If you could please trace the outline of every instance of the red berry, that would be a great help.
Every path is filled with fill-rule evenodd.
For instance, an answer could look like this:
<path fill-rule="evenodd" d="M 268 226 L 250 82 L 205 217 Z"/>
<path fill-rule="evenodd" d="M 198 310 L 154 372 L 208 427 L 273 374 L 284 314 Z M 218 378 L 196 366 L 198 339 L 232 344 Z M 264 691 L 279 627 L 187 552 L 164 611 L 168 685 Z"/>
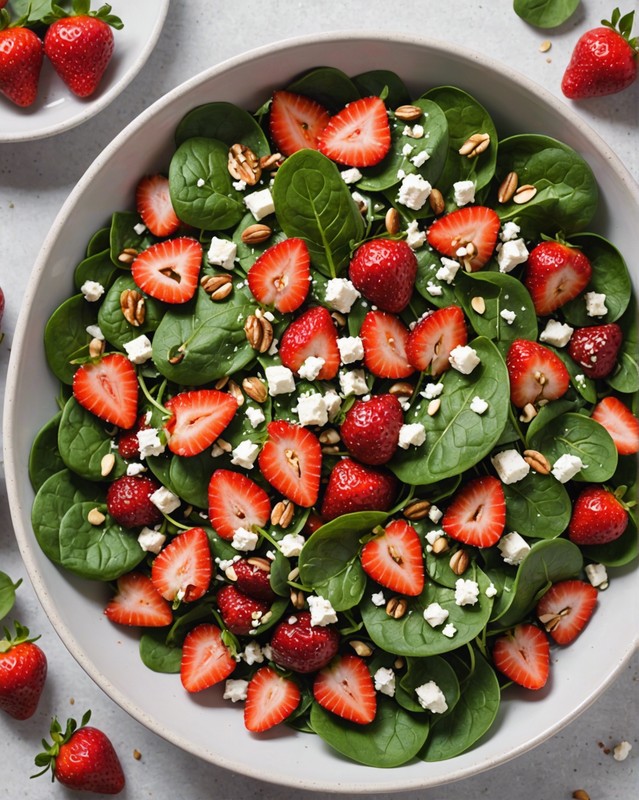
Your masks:
<path fill-rule="evenodd" d="M 165 303 L 176 304 L 185 303 L 195 295 L 202 261 L 202 245 L 195 239 L 188 237 L 180 237 L 152 244 L 137 256 L 131 266 L 131 276 L 141 290 L 152 297 Z"/>
<path fill-rule="evenodd" d="M 191 630 L 185 638 L 182 650 L 182 656 L 180 673 L 183 686 L 190 693 L 199 692 L 224 680 L 233 672 L 237 664 L 229 649 L 222 639 L 222 631 L 215 625 L 208 623 L 202 623 Z"/>
<path fill-rule="evenodd" d="M 253 622 L 259 622 L 259 617 L 267 613 L 270 608 L 270 604 L 264 601 L 256 599 L 242 593 L 233 585 L 226 585 L 217 593 L 217 601 L 219 610 L 226 627 L 235 635 L 248 635 L 253 628 Z"/>
<path fill-rule="evenodd" d="M 522 408 L 528 404 L 536 404 L 543 400 L 548 401 L 557 399 L 565 394 L 569 387 L 570 381 L 569 373 L 560 358 L 546 347 L 535 342 L 517 338 L 511 345 L 507 354 L 506 363 L 509 375 L 511 400 L 516 407 Z"/>
<path fill-rule="evenodd" d="M 144 224 L 153 235 L 161 238 L 173 235 L 180 228 L 180 221 L 175 212 L 170 199 L 168 177 L 157 174 L 144 177 L 138 184 L 135 198 L 137 211 Z"/>
<path fill-rule="evenodd" d="M 200 599 L 209 588 L 212 574 L 212 559 L 207 535 L 203 528 L 196 527 L 185 531 L 174 538 L 168 545 L 164 547 L 154 560 L 152 565 L 151 578 L 153 584 L 162 597 L 171 602 L 182 601 L 187 603 Z"/>
<path fill-rule="evenodd" d="M 583 629 L 593 614 L 597 602 L 598 590 L 588 583 L 580 580 L 564 580 L 552 585 L 537 604 L 536 615 L 554 641 L 562 645 L 570 644 Z"/>
<path fill-rule="evenodd" d="M 154 586 L 150 578 L 140 572 L 132 572 L 120 577 L 117 581 L 117 592 L 105 608 L 104 612 L 109 620 L 122 625 L 148 627 L 163 627 L 172 623 L 173 617 L 170 604 L 162 597 Z"/>
<path fill-rule="evenodd" d="M 246 728 L 253 732 L 262 732 L 271 728 L 288 718 L 299 705 L 301 698 L 300 689 L 294 681 L 280 674 L 270 667 L 259 668 L 248 684 L 246 702 L 244 709 L 244 720 Z"/>
<path fill-rule="evenodd" d="M 140 430 L 146 429 L 149 427 L 146 423 L 146 414 L 142 414 L 138 418 L 134 426 L 126 430 L 119 431 L 117 438 L 117 442 L 118 452 L 121 457 L 128 460 L 140 458 L 140 449 L 137 434 Z"/>
<path fill-rule="evenodd" d="M 533 624 L 524 623 L 517 626 L 507 634 L 497 637 L 494 642 L 492 656 L 496 668 L 511 680 L 525 688 L 536 690 L 542 688 L 547 682 L 549 671 L 549 644 L 546 634 Z"/>
<path fill-rule="evenodd" d="M 417 270 L 417 260 L 412 250 L 403 240 L 375 239 L 360 246 L 356 251 L 349 267 L 349 277 L 353 284 L 363 296 L 383 310 L 395 313 L 399 313 L 407 307 L 413 292 Z"/>
<path fill-rule="evenodd" d="M 258 464 L 264 478 L 278 491 L 294 503 L 305 508 L 312 506 L 316 503 L 319 491 L 322 460 L 321 444 L 318 439 L 312 432 L 301 426 L 284 420 L 274 420 L 267 425 L 268 437 L 258 457 Z"/>
<path fill-rule="evenodd" d="M 568 538 L 578 545 L 606 544 L 619 538 L 625 531 L 629 521 L 628 513 L 622 504 L 613 493 L 599 486 L 591 485 L 582 490 L 574 502 L 571 519 L 568 528 Z"/>
<path fill-rule="evenodd" d="M 30 718 L 36 711 L 45 683 L 47 672 L 47 660 L 43 651 L 29 637 L 28 629 L 15 622 L 16 635 L 11 637 L 5 628 L 5 638 L 0 640 L 0 708 L 15 719 L 22 720 Z"/>
<path fill-rule="evenodd" d="M 339 657 L 318 673 L 313 684 L 313 694 L 315 699 L 323 708 L 340 717 L 356 724 L 363 725 L 371 723 L 375 718 L 377 707 L 376 691 L 367 663 L 360 657 L 350 654 Z"/>
<path fill-rule="evenodd" d="M 506 502 L 501 482 L 490 475 L 473 479 L 464 485 L 454 496 L 442 520 L 442 529 L 452 538 L 465 544 L 480 547 L 489 547 L 497 543 L 503 533 L 506 521 Z"/>
<path fill-rule="evenodd" d="M 582 251 L 557 241 L 543 241 L 532 250 L 529 255 L 524 282 L 531 295 L 537 314 L 543 316 L 551 313 L 579 295 L 588 285 L 592 271 L 590 262 Z"/>
<path fill-rule="evenodd" d="M 568 352 L 573 361 L 578 364 L 587 376 L 596 379 L 606 377 L 612 373 L 617 363 L 617 358 L 623 339 L 622 329 L 615 323 L 607 324 L 577 329 L 572 335 L 568 347 Z"/>
<path fill-rule="evenodd" d="M 361 553 L 362 566 L 367 575 L 384 587 L 403 595 L 412 596 L 420 595 L 424 587 L 424 553 L 421 541 L 415 529 L 404 520 L 393 520 L 383 531 L 365 544 Z"/>
<path fill-rule="evenodd" d="M 163 517 L 162 512 L 150 501 L 150 496 L 161 487 L 155 479 L 149 476 L 130 476 L 124 475 L 111 483 L 107 492 L 107 507 L 109 515 L 119 524 L 126 528 L 131 528 L 145 526 L 151 526 L 161 521 Z"/>
<path fill-rule="evenodd" d="M 282 313 L 290 313 L 298 309 L 304 302 L 308 294 L 311 280 L 309 251 L 305 241 L 299 238 L 289 238 L 270 247 L 262 253 L 249 270 L 247 277 L 249 288 L 257 300 L 267 306 L 272 306 Z"/>
<path fill-rule="evenodd" d="M 373 396 L 368 400 L 357 400 L 346 414 L 340 429 L 341 438 L 351 454 L 358 460 L 368 465 L 380 465 L 390 460 L 397 449 L 400 429 L 404 421 L 404 415 L 398 399 L 394 395 L 386 394 Z"/>
<path fill-rule="evenodd" d="M 286 91 L 278 91 L 273 94 L 270 108 L 269 123 L 270 133 L 279 152 L 285 156 L 291 155 L 299 150 L 306 148 L 317 150 L 319 136 L 330 120 L 330 115 L 320 104 L 305 96 Z"/>
<path fill-rule="evenodd" d="M 391 473 L 361 464 L 349 458 L 344 458 L 336 464 L 330 475 L 322 504 L 321 515 L 326 522 L 344 514 L 367 510 L 389 510 L 397 494 L 397 480 Z"/>
<path fill-rule="evenodd" d="M 274 662 L 283 668 L 302 673 L 310 673 L 322 668 L 336 655 L 339 646 L 340 636 L 336 628 L 330 625 L 326 626 L 311 626 L 311 618 L 308 612 L 296 612 L 295 616 L 279 623 L 274 630 L 270 643 Z"/>
<path fill-rule="evenodd" d="M 307 310 L 291 323 L 283 334 L 279 349 L 279 354 L 283 365 L 295 372 L 299 370 L 306 359 L 310 357 L 321 357 L 325 362 L 317 376 L 317 380 L 332 380 L 337 375 L 340 364 L 340 357 L 337 341 L 337 332 L 332 318 L 329 311 L 320 305 Z"/>
<path fill-rule="evenodd" d="M 232 540 L 235 532 L 239 527 L 251 530 L 254 526 L 263 527 L 270 517 L 271 507 L 268 495 L 259 485 L 243 474 L 229 470 L 219 469 L 214 472 L 210 480 L 208 491 L 209 508 L 208 512 L 211 524 L 219 536 L 226 540 Z"/>
<path fill-rule="evenodd" d="M 318 149 L 329 158 L 338 163 L 355 167 L 367 167 L 376 165 L 385 157 L 391 147 L 391 135 L 387 112 L 384 102 L 378 97 L 366 97 L 349 103 L 337 114 L 333 116 L 319 136 Z"/>
<path fill-rule="evenodd" d="M 198 389 L 179 393 L 167 401 L 164 406 L 173 414 L 163 427 L 168 435 L 168 447 L 171 452 L 184 457 L 198 455 L 211 446 L 233 419 L 238 407 L 236 399 L 227 392 L 223 392 L 213 389 Z"/>
<path fill-rule="evenodd" d="M 414 372 L 412 365 L 408 362 L 406 350 L 409 338 L 409 330 L 400 319 L 391 313 L 380 311 L 369 311 L 364 319 L 360 331 L 364 352 L 364 362 L 367 369 L 378 377 L 394 379 L 406 378 Z"/>
<path fill-rule="evenodd" d="M 226 574 L 229 579 L 233 581 L 236 588 L 244 594 L 258 600 L 271 601 L 276 597 L 270 583 L 270 561 L 267 559 L 250 557 L 237 560 L 227 569 Z"/>
<path fill-rule="evenodd" d="M 104 421 L 125 429 L 131 428 L 136 423 L 138 404 L 138 386 L 136 370 L 132 363 L 122 353 L 111 353 L 104 356 L 98 361 L 85 363 L 76 370 L 73 380 L 73 395 L 77 402 L 85 409 Z"/>
<path fill-rule="evenodd" d="M 26 27 L 10 27 L 0 30 L 0 92 L 11 101 L 21 107 L 27 107 L 33 104 L 37 95 L 39 78 L 43 60 L 43 46 L 41 41 L 35 33 Z"/>
<path fill-rule="evenodd" d="M 601 424 L 610 434 L 620 455 L 629 455 L 639 452 L 639 421 L 626 404 L 616 397 L 609 396 L 602 399 L 592 410 L 591 418 Z"/>
<path fill-rule="evenodd" d="M 459 306 L 454 305 L 438 309 L 419 320 L 409 335 L 406 350 L 407 357 L 411 365 L 416 369 L 427 372 L 432 376 L 438 376 L 450 368 L 449 355 L 455 347 L 467 345 L 468 337 L 465 318 L 462 310 Z"/>
<path fill-rule="evenodd" d="M 440 253 L 451 258 L 461 258 L 464 264 L 473 272 L 485 265 L 494 252 L 501 223 L 497 214 L 492 209 L 482 206 L 468 206 L 451 212 L 438 218 L 427 230 L 428 243 Z M 470 254 L 460 257 L 457 252 L 462 248 L 467 248 L 472 245 Z"/>

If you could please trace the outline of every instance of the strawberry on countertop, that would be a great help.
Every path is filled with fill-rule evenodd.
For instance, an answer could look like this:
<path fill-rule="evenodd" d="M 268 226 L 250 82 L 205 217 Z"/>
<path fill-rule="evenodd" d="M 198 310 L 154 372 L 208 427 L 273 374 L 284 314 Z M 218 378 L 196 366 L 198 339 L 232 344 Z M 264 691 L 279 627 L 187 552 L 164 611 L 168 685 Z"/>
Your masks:
<path fill-rule="evenodd" d="M 414 253 L 405 241 L 381 238 L 366 242 L 356 250 L 349 267 L 349 277 L 355 287 L 364 297 L 384 311 L 399 313 L 407 307 L 413 292 L 417 270 L 417 260 Z"/>
<path fill-rule="evenodd" d="M 578 545 L 606 544 L 615 540 L 623 534 L 628 524 L 629 518 L 626 508 L 617 495 L 601 486 L 591 485 L 583 489 L 577 497 L 573 505 L 572 515 L 568 527 L 568 538 Z"/>
<path fill-rule="evenodd" d="M 33 104 L 37 96 L 39 80 L 44 54 L 42 41 L 34 32 L 23 26 L 24 20 L 19 20 L 11 26 L 8 12 L 3 9 L 0 13 L 0 93 L 12 102 L 21 107 L 27 107 Z"/>
<path fill-rule="evenodd" d="M 38 637 L 29 637 L 29 630 L 16 621 L 15 626 L 15 634 L 12 638 L 6 628 L 4 638 L 0 639 L 0 708 L 16 720 L 26 720 L 35 714 L 44 686 L 47 673 L 47 660 L 43 651 L 35 642 Z"/>
<path fill-rule="evenodd" d="M 270 643 L 274 662 L 281 667 L 304 674 L 314 672 L 328 664 L 336 654 L 339 646 L 340 636 L 336 628 L 330 625 L 322 626 L 311 626 L 311 614 L 306 611 L 299 611 L 295 615 L 280 622 L 274 629 Z"/>
<path fill-rule="evenodd" d="M 543 596 L 536 606 L 536 615 L 554 641 L 562 645 L 569 644 L 578 636 L 592 616 L 597 602 L 598 592 L 591 584 L 580 580 L 565 580 L 553 584 Z"/>
<path fill-rule="evenodd" d="M 537 314 L 544 317 L 579 295 L 587 286 L 590 280 L 592 269 L 590 262 L 583 252 L 560 241 L 542 241 L 529 254 L 524 281 L 531 295 Z"/>
<path fill-rule="evenodd" d="M 384 102 L 378 97 L 366 97 L 349 103 L 340 112 L 333 116 L 319 136 L 318 149 L 326 156 L 337 163 L 354 167 L 369 167 L 378 164 L 388 154 L 391 144 L 391 135 L 387 112 Z"/>

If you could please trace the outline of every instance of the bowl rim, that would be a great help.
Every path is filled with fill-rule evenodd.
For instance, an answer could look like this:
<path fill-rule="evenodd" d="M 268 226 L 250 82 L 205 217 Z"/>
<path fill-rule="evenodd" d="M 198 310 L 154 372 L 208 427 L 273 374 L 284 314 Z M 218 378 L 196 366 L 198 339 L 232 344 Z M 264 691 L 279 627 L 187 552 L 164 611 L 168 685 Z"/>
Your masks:
<path fill-rule="evenodd" d="M 170 90 L 128 123 L 96 157 L 65 200 L 42 244 L 27 285 L 16 327 L 7 374 L 7 385 L 4 403 L 3 445 L 6 468 L 6 481 L 11 517 L 22 559 L 39 601 L 56 632 L 69 652 L 101 690 L 136 720 L 181 749 L 208 762 L 248 777 L 256 777 L 248 764 L 233 761 L 194 744 L 165 726 L 132 702 L 103 675 L 86 655 L 72 632 L 61 620 L 31 552 L 30 532 L 24 524 L 16 487 L 25 477 L 17 474 L 13 432 L 15 428 L 13 395 L 15 391 L 26 335 L 28 310 L 38 287 L 51 248 L 69 219 L 78 198 L 90 183 L 93 177 L 130 137 L 183 94 L 222 74 L 277 51 L 282 54 L 289 50 L 313 44 L 344 43 L 353 41 L 405 45 L 423 48 L 437 54 L 450 55 L 450 44 L 442 40 L 396 33 L 345 31 L 290 37 L 246 51 L 206 69 Z M 578 705 L 537 736 L 477 765 L 459 769 L 453 774 L 441 779 L 426 775 L 415 778 L 399 779 L 392 788 L 363 780 L 357 783 L 335 783 L 280 777 L 276 774 L 259 775 L 259 779 L 272 784 L 335 793 L 370 794 L 430 788 L 464 779 L 496 767 L 532 749 L 553 736 L 586 710 L 614 680 L 639 646 L 639 632 L 629 638 L 624 651 L 601 683 L 582 699 Z M 639 206 L 639 185 L 600 135 L 573 109 L 546 89 L 509 66 L 509 80 L 522 90 L 534 94 L 559 115 L 583 130 Z M 496 73 L 504 70 L 504 63 L 472 50 L 454 53 L 459 60 L 476 64 Z"/>

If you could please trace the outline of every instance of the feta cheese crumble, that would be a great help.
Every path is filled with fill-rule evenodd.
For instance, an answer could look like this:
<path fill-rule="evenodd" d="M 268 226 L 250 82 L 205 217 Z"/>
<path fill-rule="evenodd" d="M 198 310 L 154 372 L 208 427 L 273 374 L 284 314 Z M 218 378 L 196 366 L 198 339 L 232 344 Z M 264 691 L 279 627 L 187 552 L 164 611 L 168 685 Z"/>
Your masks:
<path fill-rule="evenodd" d="M 261 424 L 265 422 L 265 417 L 264 413 L 261 408 L 257 408 L 252 406 L 247 406 L 246 411 L 246 415 L 251 425 L 254 429 L 258 427 Z"/>
<path fill-rule="evenodd" d="M 435 682 L 431 680 L 415 689 L 419 704 L 426 710 L 439 714 L 444 713 L 448 708 L 444 693 Z"/>
<path fill-rule="evenodd" d="M 244 197 L 245 204 L 256 220 L 259 221 L 275 211 L 274 201 L 270 189 L 266 188 L 249 194 Z"/>
<path fill-rule="evenodd" d="M 632 749 L 632 745 L 627 741 L 622 741 L 614 746 L 613 751 L 613 756 L 614 760 L 618 761 L 622 761 L 626 759 Z"/>
<path fill-rule="evenodd" d="M 437 627 L 445 622 L 449 615 L 448 610 L 444 609 L 438 602 L 432 602 L 423 610 L 423 616 L 426 622 L 433 628 Z"/>
<path fill-rule="evenodd" d="M 217 237 L 213 237 L 211 241 L 207 256 L 208 261 L 211 265 L 220 266 L 224 269 L 229 270 L 233 270 L 234 266 L 234 262 L 237 254 L 237 245 L 233 242 L 227 239 Z"/>
<path fill-rule="evenodd" d="M 285 557 L 296 557 L 300 555 L 303 546 L 305 542 L 305 538 L 300 534 L 292 534 L 288 533 L 279 542 L 279 549 Z"/>
<path fill-rule="evenodd" d="M 162 486 L 149 496 L 149 500 L 164 514 L 169 514 L 176 510 L 181 504 L 180 498 L 164 486 Z"/>
<path fill-rule="evenodd" d="M 258 534 L 242 527 L 235 529 L 231 545 L 237 550 L 245 552 L 252 551 L 256 548 L 259 538 Z"/>
<path fill-rule="evenodd" d="M 374 673 L 374 686 L 375 690 L 392 698 L 395 694 L 396 684 L 395 672 L 390 668 L 381 667 Z"/>
<path fill-rule="evenodd" d="M 349 313 L 355 300 L 361 296 L 359 292 L 350 280 L 343 278 L 331 278 L 326 285 L 325 298 L 325 302 L 332 308 L 341 313 Z"/>
<path fill-rule="evenodd" d="M 461 207 L 474 202 L 475 198 L 475 183 L 470 180 L 464 180 L 453 183 L 454 201 L 457 206 Z"/>
<path fill-rule="evenodd" d="M 319 392 L 300 396 L 297 406 L 297 412 L 301 426 L 308 426 L 312 425 L 323 426 L 328 422 L 328 415 L 324 398 Z"/>
<path fill-rule="evenodd" d="M 426 288 L 428 292 L 431 296 L 443 296 L 443 289 L 440 285 L 434 284 L 431 280 L 427 284 Z"/>
<path fill-rule="evenodd" d="M 241 442 L 232 450 L 231 464 L 236 465 L 248 470 L 252 469 L 259 452 L 260 448 L 258 444 L 248 439 Z"/>
<path fill-rule="evenodd" d="M 142 334 L 131 341 L 123 343 L 124 348 L 130 361 L 137 365 L 142 364 L 149 360 L 152 356 L 152 343 L 145 334 Z"/>
<path fill-rule="evenodd" d="M 96 302 L 104 294 L 105 290 L 104 286 L 98 282 L 90 280 L 87 280 L 81 285 L 80 290 L 84 297 L 89 302 Z"/>
<path fill-rule="evenodd" d="M 467 345 L 458 345 L 450 352 L 449 361 L 451 366 L 459 372 L 466 375 L 472 373 L 476 366 L 480 363 L 480 359 L 474 349 Z"/>
<path fill-rule="evenodd" d="M 415 250 L 423 246 L 426 241 L 426 232 L 419 229 L 419 225 L 417 220 L 413 220 L 409 224 L 406 231 L 407 237 L 406 242 L 411 249 Z"/>
<path fill-rule="evenodd" d="M 443 516 L 443 512 L 435 505 L 431 505 L 428 512 L 428 516 L 431 521 L 436 524 L 441 520 Z"/>
<path fill-rule="evenodd" d="M 319 595 L 308 595 L 307 600 L 311 616 L 311 626 L 315 626 L 322 627 L 337 622 L 337 615 L 329 600 Z"/>
<path fill-rule="evenodd" d="M 414 156 L 410 158 L 411 163 L 418 168 L 420 168 L 430 158 L 430 154 L 426 150 L 422 150 Z"/>
<path fill-rule="evenodd" d="M 371 595 L 371 601 L 375 606 L 379 607 L 384 606 L 386 602 L 385 597 L 382 591 L 377 592 Z"/>
<path fill-rule="evenodd" d="M 265 374 L 268 386 L 269 395 L 274 396 L 291 393 L 295 390 L 295 382 L 293 374 L 289 368 L 279 365 L 265 367 Z"/>
<path fill-rule="evenodd" d="M 418 174 L 412 173 L 403 177 L 399 190 L 397 201 L 401 204 L 413 210 L 420 210 L 426 202 L 431 192 L 431 184 Z"/>
<path fill-rule="evenodd" d="M 498 474 L 501 481 L 505 484 L 511 484 L 519 481 L 526 477 L 530 470 L 530 466 L 524 459 L 518 451 L 514 449 L 508 449 L 500 452 L 491 457 L 491 461 Z"/>
<path fill-rule="evenodd" d="M 136 432 L 136 436 L 141 459 L 145 459 L 149 456 L 156 456 L 164 453 L 166 446 L 160 439 L 159 434 L 159 430 L 154 428 L 144 428 Z"/>
<path fill-rule="evenodd" d="M 478 599 L 479 593 L 479 586 L 477 582 L 471 579 L 458 578 L 455 583 L 455 602 L 457 606 L 475 605 Z"/>
<path fill-rule="evenodd" d="M 497 257 L 497 262 L 501 273 L 509 273 L 518 265 L 524 262 L 528 259 L 529 252 L 523 239 L 518 239 L 505 241 L 498 250 Z"/>
<path fill-rule="evenodd" d="M 229 700 L 233 703 L 246 700 L 247 696 L 248 681 L 243 679 L 227 679 L 225 683 L 225 687 L 222 699 Z"/>
<path fill-rule="evenodd" d="M 551 471 L 553 475 L 559 482 L 564 483 L 570 480 L 582 469 L 586 466 L 579 457 L 571 454 L 563 454 L 553 465 Z"/>
<path fill-rule="evenodd" d="M 367 394 L 369 390 L 366 381 L 364 369 L 355 369 L 350 371 L 344 371 L 340 372 L 339 377 L 341 391 L 345 396 L 352 395 L 363 395 Z"/>
<path fill-rule="evenodd" d="M 354 168 L 347 169 L 340 172 L 342 179 L 347 185 L 355 183 L 362 179 L 362 174 L 358 168 L 352 167 Z"/>
<path fill-rule="evenodd" d="M 326 408 L 329 422 L 333 422 L 337 417 L 341 408 L 342 400 L 336 391 L 330 388 L 324 395 L 324 401 Z"/>
<path fill-rule="evenodd" d="M 430 383 L 426 385 L 424 389 L 420 394 L 423 397 L 428 400 L 434 399 L 438 397 L 442 394 L 444 386 L 440 381 L 439 383 Z"/>
<path fill-rule="evenodd" d="M 544 329 L 539 336 L 539 341 L 549 344 L 556 347 L 565 347 L 570 339 L 574 330 L 570 325 L 556 321 L 558 320 L 549 319 Z"/>
<path fill-rule="evenodd" d="M 518 532 L 514 531 L 505 535 L 498 541 L 497 546 L 505 563 L 516 566 L 520 564 L 531 549 L 528 544 Z"/>
<path fill-rule="evenodd" d="M 401 426 L 399 433 L 399 438 L 398 443 L 399 447 L 406 450 L 411 446 L 419 446 L 424 443 L 426 436 L 424 425 L 420 423 L 409 423 Z"/>
<path fill-rule="evenodd" d="M 442 266 L 437 271 L 435 277 L 439 280 L 446 282 L 448 284 L 452 284 L 460 267 L 460 262 L 446 257 L 440 258 Z"/>
<path fill-rule="evenodd" d="M 457 628 L 451 623 L 447 623 L 442 630 L 442 634 L 448 638 L 452 638 L 457 632 Z"/>
<path fill-rule="evenodd" d="M 506 321 L 508 325 L 512 325 L 516 318 L 516 312 L 509 309 L 502 309 L 500 312 L 500 317 Z"/>
<path fill-rule="evenodd" d="M 338 350 L 339 350 L 341 362 L 346 365 L 363 359 L 364 357 L 364 352 L 362 339 L 358 336 L 351 337 L 342 337 L 337 340 Z"/>
<path fill-rule="evenodd" d="M 606 315 L 608 313 L 608 309 L 605 303 L 606 297 L 607 297 L 605 293 L 599 293 L 592 291 L 584 294 L 587 315 L 591 317 L 597 317 Z"/>
<path fill-rule="evenodd" d="M 520 231 L 520 226 L 513 222 L 508 220 L 503 226 L 500 232 L 499 237 L 502 242 L 510 241 L 518 238 Z"/>
<path fill-rule="evenodd" d="M 320 357 L 312 356 L 307 357 L 299 368 L 298 373 L 300 377 L 312 382 L 317 378 L 322 369 L 325 364 L 325 359 Z"/>
<path fill-rule="evenodd" d="M 151 552 L 155 554 L 159 553 L 166 539 L 166 536 L 158 530 L 151 529 L 144 526 L 138 535 L 137 539 L 140 546 L 145 552 Z"/>
<path fill-rule="evenodd" d="M 488 403 L 483 399 L 478 396 L 474 396 L 470 404 L 470 410 L 480 415 L 484 414 L 488 407 Z"/>

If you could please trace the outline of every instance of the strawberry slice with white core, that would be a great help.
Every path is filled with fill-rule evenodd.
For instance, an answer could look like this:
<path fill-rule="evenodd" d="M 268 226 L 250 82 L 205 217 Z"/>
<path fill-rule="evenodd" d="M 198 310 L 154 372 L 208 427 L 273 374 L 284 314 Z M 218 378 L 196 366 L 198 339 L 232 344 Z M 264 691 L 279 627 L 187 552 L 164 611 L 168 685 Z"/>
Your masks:
<path fill-rule="evenodd" d="M 271 246 L 260 256 L 249 270 L 247 277 L 249 288 L 256 299 L 262 304 L 273 307 L 284 314 L 295 311 L 305 302 L 310 286 L 310 256 L 306 243 L 301 238 L 290 238 Z"/>
<path fill-rule="evenodd" d="M 157 555 L 152 564 L 151 579 L 155 588 L 165 600 L 191 602 L 203 596 L 209 588 L 212 572 L 212 559 L 207 535 L 202 528 L 192 528 L 178 535 Z"/>
<path fill-rule="evenodd" d="M 160 301 L 171 304 L 181 304 L 191 299 L 196 292 L 202 260 L 202 245 L 196 240 L 189 237 L 179 237 L 153 244 L 137 256 L 131 266 L 131 275 L 136 284 L 143 292 Z"/>
<path fill-rule="evenodd" d="M 268 438 L 258 457 L 258 463 L 263 476 L 274 488 L 295 504 L 306 508 L 316 504 L 319 492 L 322 455 L 320 442 L 312 432 L 301 426 L 282 420 L 277 420 L 267 424 Z"/>
<path fill-rule="evenodd" d="M 491 475 L 473 479 L 467 483 L 457 492 L 445 513 L 441 523 L 443 529 L 448 536 L 465 544 L 478 547 L 491 547 L 499 540 L 504 531 L 506 519 L 506 507 L 505 498 L 501 482 Z"/>
<path fill-rule="evenodd" d="M 435 311 L 419 321 L 409 335 L 406 350 L 408 360 L 414 368 L 426 372 L 433 376 L 438 376 L 450 368 L 449 355 L 455 347 L 466 345 L 468 340 L 465 318 L 462 310 L 459 306 L 453 305 Z"/>
<path fill-rule="evenodd" d="M 172 413 L 171 418 L 165 423 L 164 427 L 168 435 L 168 446 L 170 451 L 180 456 L 193 456 L 202 452 L 212 445 L 232 420 L 238 407 L 237 401 L 228 393 L 215 390 L 192 390 L 176 395 L 165 403 L 165 407 Z"/>
<path fill-rule="evenodd" d="M 595 405 L 591 414 L 591 418 L 600 423 L 610 434 L 620 455 L 630 455 L 639 452 L 639 421 L 621 400 L 613 396 L 608 396 Z"/>
<path fill-rule="evenodd" d="M 175 212 L 170 199 L 168 178 L 160 174 L 144 177 L 139 183 L 136 189 L 136 209 L 147 229 L 155 236 L 163 238 L 173 235 L 180 226 L 180 221 Z"/>
<path fill-rule="evenodd" d="M 282 90 L 274 92 L 270 108 L 269 127 L 271 135 L 280 153 L 286 156 L 291 155 L 301 149 L 317 149 L 319 136 L 330 120 L 330 116 L 327 110 L 317 102 L 305 96 Z"/>
<path fill-rule="evenodd" d="M 377 705 L 374 684 L 366 662 L 360 657 L 353 655 L 344 655 L 335 659 L 327 666 L 318 672 L 313 685 L 313 694 L 315 699 L 323 708 L 342 718 L 361 725 L 369 724 L 375 719 Z"/>
<path fill-rule="evenodd" d="M 548 315 L 579 295 L 588 286 L 592 270 L 590 262 L 582 251 L 557 241 L 542 241 L 529 254 L 524 282 L 531 295 L 537 314 L 541 316 Z"/>
<path fill-rule="evenodd" d="M 366 543 L 361 551 L 361 563 L 365 573 L 382 586 L 403 595 L 414 596 L 420 595 L 424 587 L 424 559 L 421 541 L 415 529 L 404 520 L 393 520 L 382 533 Z"/>
<path fill-rule="evenodd" d="M 182 684 L 187 691 L 192 693 L 201 691 L 225 679 L 235 670 L 236 662 L 229 650 L 222 640 L 222 631 L 214 624 L 203 623 L 191 630 L 184 639 L 180 672 Z"/>
<path fill-rule="evenodd" d="M 170 605 L 158 592 L 149 577 L 139 572 L 132 572 L 120 577 L 117 581 L 117 592 L 105 608 L 104 613 L 112 622 L 128 626 L 161 627 L 171 624 L 173 618 Z"/>
<path fill-rule="evenodd" d="M 317 380 L 331 380 L 336 377 L 340 364 L 340 357 L 337 341 L 337 332 L 332 318 L 329 311 L 321 306 L 316 306 L 304 312 L 288 326 L 282 337 L 279 348 L 279 354 L 283 365 L 295 372 L 299 370 L 306 359 L 310 357 L 321 357 L 325 362 L 317 376 Z"/>
<path fill-rule="evenodd" d="M 414 372 L 413 366 L 409 363 L 406 350 L 409 338 L 409 330 L 400 319 L 391 313 L 379 311 L 369 311 L 364 319 L 360 331 L 364 352 L 364 363 L 368 370 L 378 377 L 396 379 L 408 377 Z"/>
<path fill-rule="evenodd" d="M 525 623 L 516 626 L 512 631 L 495 639 L 492 654 L 494 666 L 508 678 L 524 688 L 535 690 L 541 689 L 547 682 L 549 671 L 549 645 L 547 635 L 536 626 L 529 623 Z"/>
<path fill-rule="evenodd" d="M 244 720 L 245 726 L 249 731 L 258 733 L 268 730 L 287 719 L 299 705 L 301 697 L 300 689 L 294 681 L 285 677 L 269 666 L 258 669 L 249 682 L 244 710 Z"/>
<path fill-rule="evenodd" d="M 499 217 L 492 209 L 482 206 L 468 206 L 451 212 L 437 219 L 427 230 L 427 242 L 441 254 L 461 261 L 467 271 L 476 271 L 486 264 L 494 252 L 501 224 Z"/>
<path fill-rule="evenodd" d="M 236 530 L 240 527 L 250 531 L 255 527 L 263 527 L 270 517 L 271 507 L 268 495 L 259 485 L 243 474 L 219 468 L 213 473 L 208 486 L 209 517 L 211 524 L 220 537 L 226 540 L 232 540 Z"/>
<path fill-rule="evenodd" d="M 135 367 L 124 355 L 117 353 L 104 355 L 98 362 L 89 362 L 79 367 L 73 377 L 73 394 L 76 401 L 85 409 L 104 421 L 125 429 L 131 428 L 136 423 L 138 403 L 138 385 Z"/>
<path fill-rule="evenodd" d="M 535 342 L 516 338 L 511 345 L 507 354 L 506 363 L 509 375 L 511 400 L 516 407 L 522 408 L 528 404 L 537 404 L 542 400 L 549 401 L 557 399 L 565 394 L 570 384 L 570 376 L 565 366 L 559 357 L 549 349 Z"/>
<path fill-rule="evenodd" d="M 566 580 L 553 584 L 543 596 L 536 607 L 536 615 L 554 641 L 562 645 L 566 645 L 572 642 L 584 628 L 592 616 L 597 602 L 598 590 L 589 583 L 579 580 Z"/>
<path fill-rule="evenodd" d="M 367 167 L 377 165 L 388 153 L 391 143 L 391 135 L 386 106 L 379 97 L 366 97 L 352 102 L 331 118 L 319 138 L 319 150 L 326 156 L 337 163 L 354 167 Z"/>

